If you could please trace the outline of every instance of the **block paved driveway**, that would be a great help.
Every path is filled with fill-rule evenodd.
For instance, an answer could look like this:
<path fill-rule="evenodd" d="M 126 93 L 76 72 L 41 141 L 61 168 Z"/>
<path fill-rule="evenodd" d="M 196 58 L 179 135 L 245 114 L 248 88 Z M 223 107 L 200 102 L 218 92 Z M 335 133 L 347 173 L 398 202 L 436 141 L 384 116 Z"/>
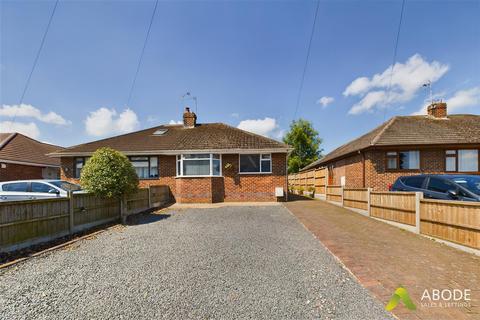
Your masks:
<path fill-rule="evenodd" d="M 313 232 L 324 245 L 346 265 L 360 281 L 365 286 L 381 301 L 386 303 L 399 285 L 404 285 L 417 306 L 417 310 L 413 312 L 400 305 L 393 310 L 395 315 L 402 319 L 480 319 L 480 257 L 460 251 L 423 237 L 326 202 L 317 200 L 290 201 L 286 205 L 309 230 Z M 425 289 L 467 289 L 471 289 L 471 307 L 422 307 L 420 300 Z"/>
<path fill-rule="evenodd" d="M 383 310 L 383 305 L 361 286 L 303 225 L 283 206 L 244 206 L 209 209 L 171 209 L 164 215 L 145 215 L 133 225 L 104 232 L 92 239 L 80 241 L 69 247 L 52 252 L 0 271 L 0 318 L 9 319 L 241 319 L 392 319 L 391 315 Z"/>

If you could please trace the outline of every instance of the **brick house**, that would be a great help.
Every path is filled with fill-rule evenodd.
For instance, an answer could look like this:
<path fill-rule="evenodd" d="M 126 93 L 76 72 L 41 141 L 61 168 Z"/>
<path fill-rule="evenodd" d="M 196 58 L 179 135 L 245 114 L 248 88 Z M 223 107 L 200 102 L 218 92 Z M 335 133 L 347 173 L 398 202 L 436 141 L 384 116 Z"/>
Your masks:
<path fill-rule="evenodd" d="M 0 181 L 20 180 L 29 179 L 56 179 L 60 177 L 60 159 L 52 158 L 46 155 L 61 148 L 61 147 L 41 142 L 18 133 L 0 133 Z"/>
<path fill-rule="evenodd" d="M 283 200 L 276 197 L 276 188 L 281 188 L 285 194 L 287 187 L 287 156 L 291 148 L 283 143 L 220 123 L 197 123 L 197 116 L 186 107 L 183 117 L 183 125 L 163 125 L 127 134 L 75 146 L 50 154 L 61 159 L 61 175 L 62 179 L 78 182 L 81 170 L 89 156 L 100 147 L 110 147 L 119 151 L 129 157 L 140 179 L 140 186 L 157 185 L 168 185 L 176 202 L 201 202 L 205 203 L 229 201 L 270 201 Z"/>
<path fill-rule="evenodd" d="M 399 176 L 421 174 L 439 174 L 452 173 L 479 174 L 480 132 L 480 115 L 447 115 L 447 103 L 437 102 L 427 108 L 427 115 L 403 116 L 394 117 L 366 134 L 337 148 L 321 159 L 305 167 L 302 171 L 319 167 L 326 167 L 328 171 L 328 182 L 332 185 L 342 185 L 355 188 L 370 187 L 376 190 L 387 190 Z"/>

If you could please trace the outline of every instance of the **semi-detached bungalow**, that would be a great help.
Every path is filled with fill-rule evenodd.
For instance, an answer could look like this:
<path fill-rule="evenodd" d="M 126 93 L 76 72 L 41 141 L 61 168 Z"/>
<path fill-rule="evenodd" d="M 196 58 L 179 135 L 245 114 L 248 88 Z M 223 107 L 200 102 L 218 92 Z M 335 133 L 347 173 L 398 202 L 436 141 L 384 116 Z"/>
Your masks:
<path fill-rule="evenodd" d="M 57 179 L 60 175 L 60 159 L 49 157 L 47 154 L 58 150 L 62 147 L 41 142 L 18 133 L 13 132 L 11 133 L 0 133 L 0 181 L 35 179 Z"/>
<path fill-rule="evenodd" d="M 141 186 L 156 185 L 168 185 L 176 202 L 201 202 L 205 203 L 229 201 L 268 201 L 285 200 L 287 187 L 287 156 L 292 147 L 283 143 L 220 123 L 197 123 L 197 115 L 186 108 L 183 117 L 183 124 L 175 125 L 163 125 L 135 132 L 71 147 L 49 154 L 54 157 L 59 157 L 61 161 L 61 175 L 62 179 L 78 182 L 83 165 L 96 149 L 103 147 L 110 147 L 119 151 L 128 156 L 138 175 Z"/>
<path fill-rule="evenodd" d="M 424 174 L 480 174 L 479 164 L 480 148 L 480 116 L 476 115 L 461 114 L 447 115 L 447 103 L 437 102 L 427 107 L 427 115 L 399 116 L 393 118 L 366 134 L 345 144 L 334 150 L 321 159 L 305 167 L 302 171 L 323 167 L 327 167 L 328 185 L 342 185 L 353 188 L 371 187 L 376 190 L 385 191 L 400 176 Z M 418 179 L 411 178 L 411 184 L 418 183 Z"/>

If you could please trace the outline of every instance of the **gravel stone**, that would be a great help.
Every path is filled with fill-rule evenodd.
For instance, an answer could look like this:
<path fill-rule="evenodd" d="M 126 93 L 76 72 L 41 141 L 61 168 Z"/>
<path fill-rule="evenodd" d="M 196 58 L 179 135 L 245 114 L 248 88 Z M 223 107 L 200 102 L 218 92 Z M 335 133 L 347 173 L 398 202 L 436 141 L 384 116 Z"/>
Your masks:
<path fill-rule="evenodd" d="M 166 215 L 147 215 L 140 217 L 135 225 L 113 229 L 65 248 L 48 253 L 0 271 L 0 319 L 313 319 L 393 319 L 380 302 L 374 299 L 300 223 L 284 206 L 234 206 L 211 209 L 170 209 Z"/>

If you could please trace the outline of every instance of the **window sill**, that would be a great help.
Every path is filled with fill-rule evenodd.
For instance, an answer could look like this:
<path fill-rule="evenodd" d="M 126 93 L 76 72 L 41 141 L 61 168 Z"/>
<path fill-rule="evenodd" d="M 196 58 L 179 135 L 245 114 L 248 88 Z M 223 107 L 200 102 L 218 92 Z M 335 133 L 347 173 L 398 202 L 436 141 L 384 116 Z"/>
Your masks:
<path fill-rule="evenodd" d="M 244 175 L 265 175 L 272 174 L 272 172 L 240 172 L 237 174 Z"/>
<path fill-rule="evenodd" d="M 143 181 L 144 180 L 157 180 L 161 177 L 153 177 L 151 178 L 138 178 L 138 179 Z"/>
<path fill-rule="evenodd" d="M 224 176 L 222 175 L 194 175 L 190 176 L 175 176 L 175 179 L 188 178 L 220 178 L 224 178 Z"/>

